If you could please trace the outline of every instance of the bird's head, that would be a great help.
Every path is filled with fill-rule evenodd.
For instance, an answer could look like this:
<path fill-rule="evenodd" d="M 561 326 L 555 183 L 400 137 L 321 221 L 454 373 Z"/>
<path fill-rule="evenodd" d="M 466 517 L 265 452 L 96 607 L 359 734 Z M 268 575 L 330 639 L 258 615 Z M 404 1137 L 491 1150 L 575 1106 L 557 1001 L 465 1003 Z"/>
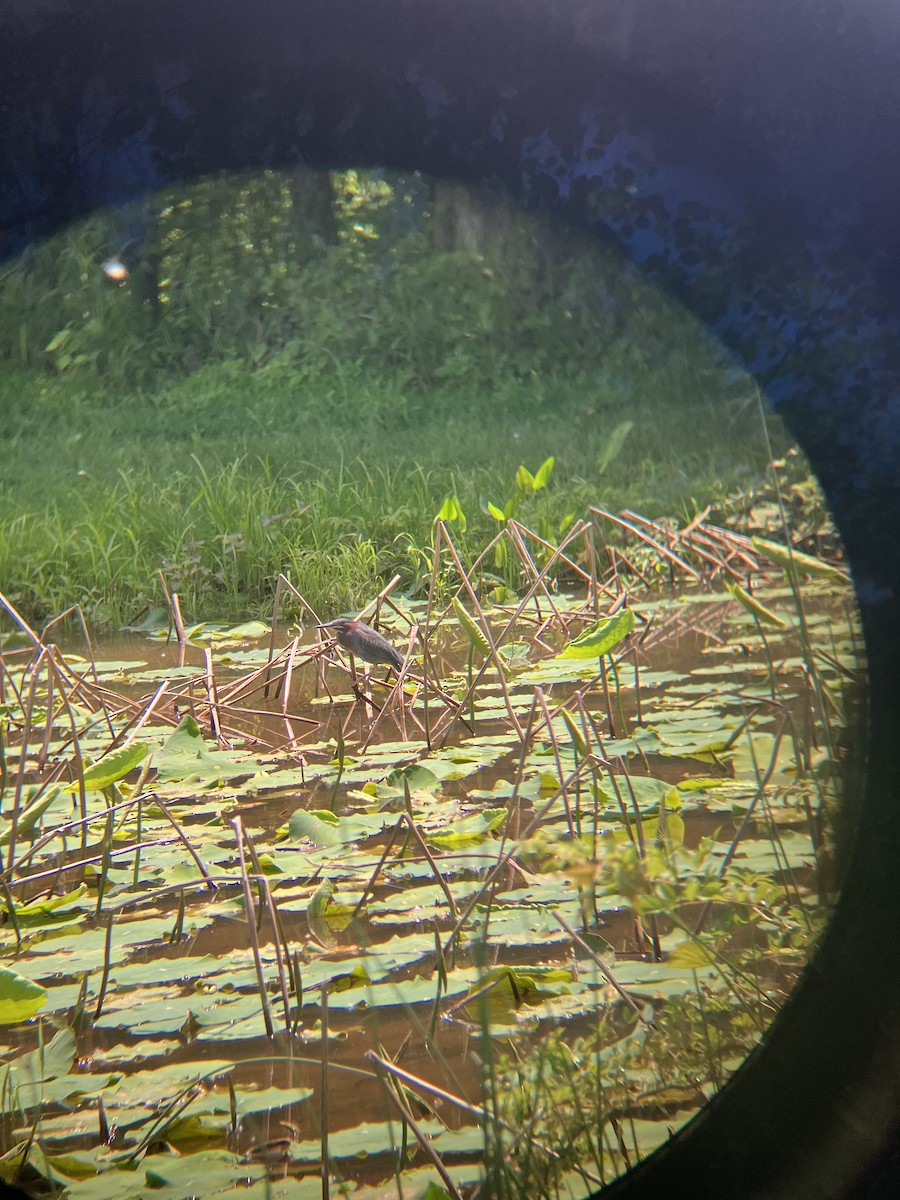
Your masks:
<path fill-rule="evenodd" d="M 317 624 L 316 628 L 323 629 L 333 629 L 339 632 L 350 629 L 357 623 L 350 618 L 344 617 L 340 617 L 328 622 Z"/>

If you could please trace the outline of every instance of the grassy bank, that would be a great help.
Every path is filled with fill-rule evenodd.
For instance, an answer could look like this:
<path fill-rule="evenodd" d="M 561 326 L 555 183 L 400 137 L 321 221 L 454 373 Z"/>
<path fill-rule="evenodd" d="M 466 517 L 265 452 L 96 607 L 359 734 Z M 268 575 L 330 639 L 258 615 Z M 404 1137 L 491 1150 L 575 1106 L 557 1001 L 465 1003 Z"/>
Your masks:
<path fill-rule="evenodd" d="M 36 623 L 78 602 L 96 625 L 117 625 L 160 597 L 155 573 L 163 570 L 189 616 L 239 617 L 269 609 L 276 574 L 283 571 L 317 608 L 328 613 L 357 605 L 397 571 L 413 591 L 435 516 L 447 495 L 456 496 L 467 521 L 461 544 L 480 547 L 497 528 L 486 501 L 507 512 L 518 468 L 556 459 L 549 487 L 521 500 L 518 516 L 553 538 L 566 518 L 593 503 L 679 517 L 759 480 L 767 455 L 751 381 L 729 366 L 705 330 L 606 251 L 478 196 L 452 200 L 483 232 L 481 251 L 441 249 L 441 194 L 426 202 L 424 181 L 368 179 L 349 172 L 330 180 L 315 237 L 301 231 L 310 209 L 291 179 L 269 174 L 257 180 L 218 180 L 160 199 L 141 215 L 144 243 L 127 278 L 113 282 L 103 268 L 121 236 L 121 214 L 99 214 L 4 270 L 0 283 L 0 587 Z M 417 198 L 421 214 L 412 233 L 395 229 Z"/>
<path fill-rule="evenodd" d="M 68 381 L 7 372 L 0 381 L 10 422 L 0 455 L 0 577 L 13 602 L 38 622 L 77 602 L 100 624 L 119 624 L 159 596 L 154 572 L 162 568 L 191 615 L 235 617 L 269 608 L 274 579 L 281 570 L 324 612 L 357 605 L 397 570 L 414 587 L 417 561 L 410 547 L 427 545 L 433 519 L 446 495 L 458 496 L 472 544 L 483 544 L 496 521 L 481 511 L 483 497 L 503 508 L 513 494 L 515 472 L 522 462 L 533 471 L 551 454 L 557 462 L 548 489 L 522 502 L 519 517 L 556 530 L 567 515 L 594 503 L 681 515 L 757 480 L 766 458 L 758 416 L 735 406 L 723 417 L 721 399 L 686 367 L 671 401 L 662 403 L 663 372 L 649 379 L 656 393 L 637 387 L 599 392 L 585 380 L 537 382 L 482 408 L 460 405 L 454 388 L 433 389 L 419 412 L 390 421 L 390 381 L 369 382 L 365 398 L 356 393 L 355 413 L 316 404 L 316 395 L 267 388 L 267 380 L 226 363 L 161 393 L 124 398 L 99 390 L 75 390 Z M 626 419 L 634 423 L 616 459 L 600 471 L 610 431 Z"/>

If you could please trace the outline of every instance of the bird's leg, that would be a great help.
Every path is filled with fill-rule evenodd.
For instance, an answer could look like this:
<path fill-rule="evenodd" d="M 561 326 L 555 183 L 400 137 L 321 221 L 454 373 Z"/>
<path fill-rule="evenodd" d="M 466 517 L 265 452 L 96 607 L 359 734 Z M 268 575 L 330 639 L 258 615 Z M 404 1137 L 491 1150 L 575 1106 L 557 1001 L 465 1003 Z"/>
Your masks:
<path fill-rule="evenodd" d="M 363 701 L 366 699 L 359 684 L 356 668 L 355 658 L 351 651 L 349 653 L 351 680 L 352 689 L 358 700 Z"/>
<path fill-rule="evenodd" d="M 351 668 L 352 689 L 357 699 L 364 704 L 374 708 L 376 712 L 381 712 L 380 708 L 359 682 L 359 678 L 356 671 L 355 657 L 349 652 Z"/>
<path fill-rule="evenodd" d="M 377 713 L 381 712 L 381 707 L 367 694 L 357 687 L 355 687 L 355 693 L 358 700 L 364 704 L 370 706 Z"/>

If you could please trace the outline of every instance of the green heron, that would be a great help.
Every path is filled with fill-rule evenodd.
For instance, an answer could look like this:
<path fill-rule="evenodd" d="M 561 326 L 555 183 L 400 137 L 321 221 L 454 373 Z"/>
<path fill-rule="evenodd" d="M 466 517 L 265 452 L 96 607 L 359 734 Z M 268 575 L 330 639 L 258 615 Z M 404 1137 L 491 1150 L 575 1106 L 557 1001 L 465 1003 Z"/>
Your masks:
<path fill-rule="evenodd" d="M 321 625 L 317 628 L 334 630 L 334 635 L 340 646 L 362 661 L 375 665 L 391 666 L 398 671 L 403 667 L 404 662 L 403 658 L 384 636 L 363 622 L 345 617 L 341 617 Z"/>

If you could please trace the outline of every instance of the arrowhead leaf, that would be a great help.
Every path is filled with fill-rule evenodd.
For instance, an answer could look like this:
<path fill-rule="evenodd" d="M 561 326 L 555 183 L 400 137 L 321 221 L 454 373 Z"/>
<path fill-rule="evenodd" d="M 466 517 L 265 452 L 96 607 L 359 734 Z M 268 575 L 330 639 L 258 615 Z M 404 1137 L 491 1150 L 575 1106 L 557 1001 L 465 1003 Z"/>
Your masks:
<path fill-rule="evenodd" d="M 633 629 L 635 622 L 634 612 L 629 609 L 622 609 L 612 617 L 604 621 L 599 622 L 567 645 L 557 658 L 564 659 L 582 659 L 599 657 L 608 653 L 618 645 Z"/>
<path fill-rule="evenodd" d="M 466 633 L 472 645 L 485 657 L 490 654 L 490 647 L 483 632 L 477 623 L 455 596 L 452 602 L 455 615 L 461 626 Z"/>
<path fill-rule="evenodd" d="M 85 791 L 101 791 L 122 779 L 146 757 L 150 747 L 143 743 L 136 742 L 119 751 L 107 755 L 100 761 L 90 766 L 84 771 L 83 778 Z M 78 783 L 73 783 L 66 788 L 67 792 L 73 793 L 78 791 Z"/>

